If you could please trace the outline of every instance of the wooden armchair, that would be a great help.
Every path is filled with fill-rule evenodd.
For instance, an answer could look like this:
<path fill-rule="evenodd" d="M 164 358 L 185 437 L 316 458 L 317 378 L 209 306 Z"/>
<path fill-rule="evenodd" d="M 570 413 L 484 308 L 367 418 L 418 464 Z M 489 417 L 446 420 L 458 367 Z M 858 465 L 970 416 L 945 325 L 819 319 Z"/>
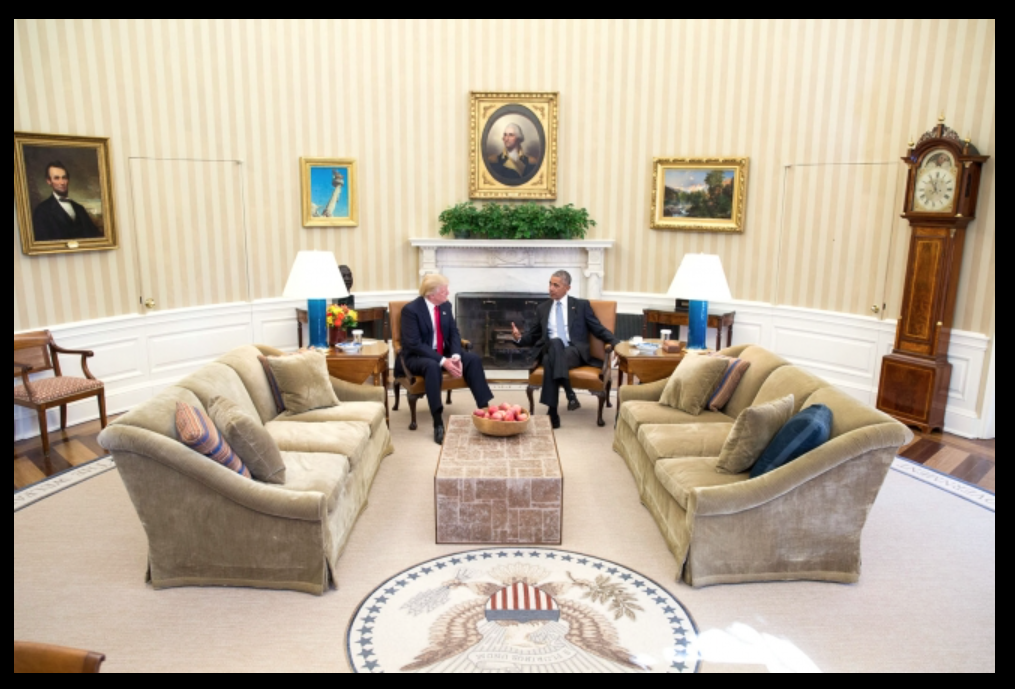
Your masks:
<path fill-rule="evenodd" d="M 105 656 L 95 653 L 44 645 L 14 642 L 14 674 L 99 674 L 102 665 L 106 660 Z"/>
<path fill-rule="evenodd" d="M 589 340 L 592 357 L 603 362 L 602 368 L 590 367 L 582 367 L 570 370 L 570 383 L 575 390 L 587 390 L 599 399 L 598 427 L 606 426 L 603 416 L 605 407 L 613 407 L 609 398 L 612 386 L 612 375 L 611 364 L 613 347 L 590 335 Z M 616 332 L 617 310 L 617 302 L 591 301 L 591 305 L 596 316 L 605 327 L 612 332 Z M 537 360 L 530 371 L 527 391 L 530 404 L 530 413 L 535 414 L 534 392 L 542 388 L 544 381 L 544 369 Z"/>
<path fill-rule="evenodd" d="M 401 388 L 405 387 L 410 407 L 411 415 L 410 431 L 414 431 L 418 429 L 417 418 L 417 402 L 426 395 L 424 378 L 413 375 L 409 370 L 404 360 L 401 342 L 401 310 L 411 302 L 391 302 L 389 308 L 392 343 L 397 361 L 401 363 L 401 370 L 403 375 L 395 377 L 394 381 L 395 403 L 392 411 L 399 411 L 401 395 Z M 452 390 L 464 389 L 468 387 L 464 379 L 455 379 L 445 371 L 443 375 L 442 389 L 447 391 L 447 406 L 452 404 Z M 465 351 L 472 351 L 472 346 L 470 342 L 463 340 L 461 345 Z"/>
<path fill-rule="evenodd" d="M 46 458 L 50 453 L 47 416 L 48 410 L 60 407 L 61 430 L 67 430 L 67 404 L 97 396 L 102 428 L 107 426 L 106 404 L 103 383 L 92 376 L 86 360 L 94 356 L 94 352 L 66 350 L 56 345 L 49 330 L 14 336 L 14 378 L 21 378 L 22 384 L 14 387 L 14 405 L 37 411 L 43 448 Z M 59 354 L 81 356 L 81 365 L 86 379 L 63 376 L 59 360 Z M 53 370 L 56 377 L 30 381 L 30 374 L 41 373 Z"/>

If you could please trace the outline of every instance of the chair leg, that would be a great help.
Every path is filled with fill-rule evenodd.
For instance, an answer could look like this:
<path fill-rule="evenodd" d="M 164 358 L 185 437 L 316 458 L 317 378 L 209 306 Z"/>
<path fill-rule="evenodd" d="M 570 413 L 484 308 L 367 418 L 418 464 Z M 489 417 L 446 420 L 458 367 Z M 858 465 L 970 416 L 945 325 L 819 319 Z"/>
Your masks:
<path fill-rule="evenodd" d="M 399 410 L 401 395 L 401 385 L 396 381 L 393 386 L 394 390 L 395 398 L 395 403 L 393 407 L 393 411 L 397 412 Z"/>
<path fill-rule="evenodd" d="M 604 415 L 604 409 L 608 400 L 608 394 L 604 393 L 592 393 L 599 398 L 598 426 L 603 428 L 606 424 L 603 417 Z"/>
<path fill-rule="evenodd" d="M 535 390 L 541 389 L 537 386 L 531 386 L 531 385 L 527 387 L 527 395 L 529 400 L 530 406 L 530 416 L 535 415 L 535 407 L 534 394 Z"/>
<path fill-rule="evenodd" d="M 68 409 L 67 405 L 60 405 L 60 417 L 61 431 L 66 431 L 67 427 L 68 417 Z"/>
<path fill-rule="evenodd" d="M 42 443 L 44 456 L 48 459 L 50 455 L 50 445 L 48 433 L 48 426 L 47 411 L 43 409 L 44 410 L 39 410 L 38 415 L 41 441 Z"/>
<path fill-rule="evenodd" d="M 107 427 L 108 423 L 106 403 L 104 392 L 101 392 L 98 396 L 98 401 L 100 414 L 101 428 L 104 429 Z"/>
<path fill-rule="evenodd" d="M 450 406 L 452 403 L 452 391 L 448 389 L 447 394 L 446 405 Z"/>
<path fill-rule="evenodd" d="M 415 431 L 418 429 L 417 418 L 417 403 L 421 396 L 410 394 L 407 395 L 411 413 L 411 423 L 409 429 L 411 431 Z"/>

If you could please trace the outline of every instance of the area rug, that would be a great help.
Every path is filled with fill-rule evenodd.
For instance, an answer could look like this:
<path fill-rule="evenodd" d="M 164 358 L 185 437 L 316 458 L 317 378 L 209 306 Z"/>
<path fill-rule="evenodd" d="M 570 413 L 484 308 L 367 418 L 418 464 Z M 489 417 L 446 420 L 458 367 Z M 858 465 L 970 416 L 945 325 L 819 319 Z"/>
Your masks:
<path fill-rule="evenodd" d="M 556 550 L 510 548 L 471 551 L 427 562 L 391 578 L 368 596 L 352 619 L 347 638 L 350 664 L 357 673 L 421 673 L 466 674 L 480 673 L 571 674 L 696 673 L 699 667 L 697 652 L 697 627 L 680 602 L 657 583 L 629 569 L 598 558 Z"/>
<path fill-rule="evenodd" d="M 14 514 L 36 503 L 88 480 L 101 475 L 116 468 L 111 457 L 105 457 L 74 468 L 69 469 L 14 493 Z"/>

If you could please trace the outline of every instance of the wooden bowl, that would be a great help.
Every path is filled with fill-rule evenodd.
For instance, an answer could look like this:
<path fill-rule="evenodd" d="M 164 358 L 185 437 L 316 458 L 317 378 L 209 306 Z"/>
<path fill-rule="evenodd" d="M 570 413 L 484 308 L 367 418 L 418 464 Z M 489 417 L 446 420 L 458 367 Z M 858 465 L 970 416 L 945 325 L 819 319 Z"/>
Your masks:
<path fill-rule="evenodd" d="M 527 431 L 531 423 L 532 417 L 523 422 L 509 422 L 489 420 L 475 416 L 471 416 L 475 426 L 482 434 L 494 437 L 511 437 L 523 434 Z"/>

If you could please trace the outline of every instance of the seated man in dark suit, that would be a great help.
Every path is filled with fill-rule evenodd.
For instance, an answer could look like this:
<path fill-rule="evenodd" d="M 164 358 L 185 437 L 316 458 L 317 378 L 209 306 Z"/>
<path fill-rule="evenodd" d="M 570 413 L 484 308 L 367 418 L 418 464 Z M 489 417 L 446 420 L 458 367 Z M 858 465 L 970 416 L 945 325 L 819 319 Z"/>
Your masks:
<path fill-rule="evenodd" d="M 68 198 L 70 179 L 69 173 L 60 162 L 52 162 L 47 167 L 47 183 L 53 190 L 54 194 L 38 205 L 33 212 L 33 229 L 35 240 L 39 242 L 76 240 L 81 239 L 98 239 L 104 237 L 103 232 L 98 229 L 83 206 Z"/>
<path fill-rule="evenodd" d="M 446 277 L 439 275 L 428 275 L 422 282 L 419 298 L 406 306 L 401 315 L 402 348 L 406 366 L 412 374 L 424 378 L 427 396 L 434 423 L 436 444 L 443 444 L 445 432 L 441 389 L 443 372 L 446 371 L 455 378 L 464 378 L 477 403 L 477 408 L 489 407 L 494 397 L 487 382 L 481 358 L 473 354 L 463 352 L 461 338 L 449 302 L 449 283 Z"/>
<path fill-rule="evenodd" d="M 548 407 L 552 425 L 556 429 L 560 427 L 560 418 L 558 412 L 559 390 L 564 388 L 568 401 L 568 411 L 574 411 L 582 407 L 570 383 L 569 373 L 571 369 L 587 366 L 601 367 L 603 362 L 597 362 L 592 359 L 589 343 L 589 333 L 613 347 L 620 343 L 609 330 L 604 327 L 596 316 L 589 301 L 566 296 L 571 288 L 572 277 L 565 271 L 558 271 L 551 279 L 549 291 L 551 299 L 537 307 L 538 321 L 530 326 L 524 336 L 513 322 L 512 327 L 516 345 L 524 347 L 534 347 L 545 372 L 540 402 Z"/>

